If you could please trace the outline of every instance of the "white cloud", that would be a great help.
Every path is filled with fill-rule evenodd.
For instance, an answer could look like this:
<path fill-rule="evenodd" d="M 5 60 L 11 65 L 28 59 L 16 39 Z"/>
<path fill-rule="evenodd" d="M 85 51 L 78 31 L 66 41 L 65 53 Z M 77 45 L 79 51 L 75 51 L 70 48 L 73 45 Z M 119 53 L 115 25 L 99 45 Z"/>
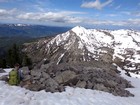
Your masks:
<path fill-rule="evenodd" d="M 131 15 L 131 12 L 127 11 L 123 11 L 120 13 L 127 15 Z"/>
<path fill-rule="evenodd" d="M 14 18 L 15 14 L 16 16 L 17 10 L 16 8 L 10 10 L 0 9 L 0 19 L 5 19 Z"/>
<path fill-rule="evenodd" d="M 127 15 L 138 17 L 140 17 L 140 11 L 123 11 L 120 13 Z"/>
<path fill-rule="evenodd" d="M 40 23 L 40 22 L 44 24 L 50 23 L 51 24 L 53 23 L 55 25 L 67 25 L 71 26 L 72 24 L 75 25 L 79 24 L 80 25 L 97 25 L 102 26 L 106 25 L 111 26 L 135 26 L 140 27 L 140 20 L 139 18 L 124 20 L 111 20 L 105 19 L 105 20 L 90 18 L 85 16 L 83 17 L 78 16 L 82 14 L 87 14 L 83 12 L 70 11 L 48 12 L 28 12 L 19 11 L 16 9 L 7 10 L 3 9 L 0 9 L 0 20 L 9 20 L 23 22 L 21 21 L 27 22 Z M 115 14 L 108 14 L 108 16 L 115 16 Z M 128 12 L 127 14 L 129 14 Z"/>
<path fill-rule="evenodd" d="M 119 15 L 116 14 L 109 14 L 106 16 L 115 17 Z"/>
<path fill-rule="evenodd" d="M 118 6 L 114 8 L 117 10 L 121 8 L 121 5 L 118 5 Z"/>
<path fill-rule="evenodd" d="M 116 26 L 127 26 L 127 22 L 123 21 L 119 21 L 105 20 L 90 20 L 88 24 L 97 25 L 103 25 L 101 26 L 105 25 Z"/>
<path fill-rule="evenodd" d="M 17 18 L 27 20 L 43 21 L 45 22 L 50 21 L 60 23 L 78 23 L 83 22 L 80 20 L 83 20 L 79 17 L 75 17 L 70 15 L 79 14 L 85 14 L 83 12 L 79 12 L 69 11 L 62 11 L 60 12 L 54 12 L 40 13 L 26 13 L 18 15 Z"/>
<path fill-rule="evenodd" d="M 0 0 L 0 2 L 6 2 L 17 1 L 24 1 L 22 0 Z"/>
<path fill-rule="evenodd" d="M 0 0 L 0 2 L 6 2 L 10 0 L 8 0 Z"/>
<path fill-rule="evenodd" d="M 81 6 L 81 7 L 88 8 L 94 8 L 100 10 L 111 3 L 113 0 L 107 0 L 106 2 L 102 3 L 101 4 L 100 0 L 95 0 L 97 1 L 92 2 L 94 1 L 88 2 L 84 2 Z"/>
<path fill-rule="evenodd" d="M 134 25 L 138 25 L 139 27 L 140 23 L 140 19 L 139 18 L 137 19 L 128 19 L 129 24 L 132 25 L 130 24 Z"/>

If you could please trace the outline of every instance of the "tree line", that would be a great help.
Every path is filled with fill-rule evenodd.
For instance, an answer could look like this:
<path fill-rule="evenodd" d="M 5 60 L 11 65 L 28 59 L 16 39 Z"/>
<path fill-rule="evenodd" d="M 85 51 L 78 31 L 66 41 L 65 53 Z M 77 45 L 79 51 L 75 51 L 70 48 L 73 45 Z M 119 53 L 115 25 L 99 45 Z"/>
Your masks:
<path fill-rule="evenodd" d="M 8 67 L 13 68 L 16 63 L 20 64 L 22 66 L 31 66 L 32 64 L 31 60 L 26 54 L 21 51 L 21 46 L 16 45 L 18 44 L 13 44 L 13 46 L 7 50 L 4 56 L 0 57 L 0 68 L 7 68 Z"/>

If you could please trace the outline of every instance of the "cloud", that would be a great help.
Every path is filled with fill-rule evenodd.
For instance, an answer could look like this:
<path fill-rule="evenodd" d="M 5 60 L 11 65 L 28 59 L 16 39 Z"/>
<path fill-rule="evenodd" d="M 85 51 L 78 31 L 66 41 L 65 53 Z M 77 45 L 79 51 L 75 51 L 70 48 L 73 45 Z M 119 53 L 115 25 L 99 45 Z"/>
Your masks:
<path fill-rule="evenodd" d="M 127 22 L 125 21 L 119 21 L 105 20 L 90 20 L 88 24 L 96 25 L 100 25 L 104 26 L 102 25 L 115 26 L 127 26 Z"/>
<path fill-rule="evenodd" d="M 138 18 L 131 19 L 125 20 L 115 20 L 103 19 L 105 20 L 90 18 L 85 16 L 83 17 L 79 15 L 85 14 L 83 15 L 87 14 L 83 12 L 71 11 L 66 11 L 44 12 L 28 12 L 20 11 L 15 8 L 14 9 L 8 10 L 4 9 L 0 9 L 0 20 L 4 20 L 8 21 L 10 20 L 14 22 L 14 21 L 19 22 L 23 22 L 38 23 L 36 24 L 40 23 L 54 25 L 65 25 L 69 26 L 74 25 L 89 25 L 94 26 L 92 25 L 107 26 L 121 26 L 130 27 L 128 26 L 136 27 L 140 27 L 139 25 L 140 23 L 140 19 Z M 110 14 L 107 16 L 115 16 L 115 14 Z"/>
<path fill-rule="evenodd" d="M 94 20 L 92 19 L 88 21 L 88 24 L 97 25 L 101 25 L 101 26 L 105 25 L 110 26 L 120 26 L 131 27 L 129 26 L 133 27 L 138 26 L 140 29 L 139 23 L 140 25 L 140 19 L 139 18 L 137 19 L 131 19 L 119 21 L 114 21 L 116 20 L 112 21 L 114 20 Z"/>
<path fill-rule="evenodd" d="M 115 14 L 108 14 L 107 16 L 111 17 L 115 17 L 119 15 Z"/>
<path fill-rule="evenodd" d="M 9 19 L 12 18 L 10 19 L 14 18 L 15 15 L 16 17 L 17 9 L 15 8 L 10 10 L 0 9 L 0 19 Z"/>
<path fill-rule="evenodd" d="M 120 13 L 131 16 L 140 17 L 140 11 L 123 11 Z"/>
<path fill-rule="evenodd" d="M 20 1 L 24 1 L 22 0 L 0 0 L 0 2 L 7 2 L 18 1 L 16 2 Z"/>
<path fill-rule="evenodd" d="M 12 0 L 0 0 L 0 2 L 7 2 Z"/>
<path fill-rule="evenodd" d="M 111 3 L 113 0 L 107 0 L 106 2 L 102 3 L 101 4 L 100 0 L 95 0 L 97 1 L 92 2 L 94 1 L 88 2 L 84 2 L 81 6 L 81 7 L 86 8 L 94 8 L 100 10 Z"/>
<path fill-rule="evenodd" d="M 117 10 L 121 8 L 121 5 L 118 5 L 118 6 L 114 8 Z"/>
<path fill-rule="evenodd" d="M 82 19 L 79 17 L 75 17 L 70 15 L 79 14 L 85 14 L 83 12 L 79 12 L 69 11 L 62 11 L 60 12 L 54 12 L 40 13 L 32 13 L 34 12 L 30 13 L 24 13 L 17 16 L 17 18 L 27 20 L 42 21 L 46 22 L 49 21 L 60 23 L 80 23 Z"/>
<path fill-rule="evenodd" d="M 132 25 L 130 24 L 135 25 L 139 25 L 140 23 L 140 19 L 139 18 L 137 19 L 128 19 L 129 25 Z"/>

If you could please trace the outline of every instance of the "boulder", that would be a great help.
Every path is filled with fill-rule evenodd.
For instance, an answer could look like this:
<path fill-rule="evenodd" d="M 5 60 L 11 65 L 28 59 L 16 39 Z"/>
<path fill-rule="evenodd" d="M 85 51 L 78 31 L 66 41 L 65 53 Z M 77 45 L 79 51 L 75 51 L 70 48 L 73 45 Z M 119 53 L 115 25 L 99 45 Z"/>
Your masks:
<path fill-rule="evenodd" d="M 42 76 L 45 80 L 46 79 L 50 78 L 50 75 L 48 73 L 44 72 L 42 72 Z"/>
<path fill-rule="evenodd" d="M 26 81 L 31 79 L 31 75 L 25 75 L 23 79 L 23 81 Z"/>
<path fill-rule="evenodd" d="M 58 92 L 58 87 L 59 85 L 54 79 L 50 78 L 47 80 L 46 79 L 45 86 L 46 87 L 45 90 L 47 92 Z"/>
<path fill-rule="evenodd" d="M 30 84 L 27 88 L 33 91 L 39 91 L 43 89 L 42 85 L 37 83 L 33 83 L 35 84 Z"/>
<path fill-rule="evenodd" d="M 86 82 L 84 81 L 78 81 L 78 84 L 77 82 L 76 87 L 83 88 L 87 87 L 86 86 Z"/>
<path fill-rule="evenodd" d="M 58 82 L 59 84 L 64 83 L 69 81 L 77 76 L 75 72 L 73 71 L 68 70 L 61 73 L 61 74 L 56 76 L 55 78 L 54 76 L 54 80 Z"/>
<path fill-rule="evenodd" d="M 87 89 L 92 89 L 94 85 L 94 84 L 89 81 L 87 83 Z"/>
<path fill-rule="evenodd" d="M 37 70 L 31 70 L 31 75 L 34 76 L 39 76 L 40 77 L 41 76 L 41 72 Z"/>
<path fill-rule="evenodd" d="M 102 91 L 109 92 L 109 90 L 102 84 L 95 84 L 94 87 L 94 89 Z"/>
<path fill-rule="evenodd" d="M 28 75 L 30 72 L 28 67 L 23 67 L 21 68 L 20 68 L 22 72 L 23 75 Z"/>

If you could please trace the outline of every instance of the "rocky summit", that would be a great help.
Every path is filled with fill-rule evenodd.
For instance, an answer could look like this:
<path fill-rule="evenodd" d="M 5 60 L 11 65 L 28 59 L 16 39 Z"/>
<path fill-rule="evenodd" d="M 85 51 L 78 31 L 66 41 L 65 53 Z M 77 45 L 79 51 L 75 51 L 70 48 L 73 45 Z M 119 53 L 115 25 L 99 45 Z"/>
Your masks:
<path fill-rule="evenodd" d="M 25 44 L 23 51 L 27 53 L 30 58 L 32 59 L 34 66 L 33 70 L 28 71 L 27 68 L 24 71 L 24 80 L 21 84 L 21 86 L 25 87 L 31 90 L 38 91 L 44 89 L 48 92 L 64 91 L 66 86 L 78 87 L 90 89 L 94 89 L 104 91 L 111 93 L 115 95 L 124 96 L 134 96 L 128 91 L 124 89 L 128 88 L 133 87 L 130 83 L 121 77 L 119 73 L 120 73 L 115 65 L 117 65 L 127 71 L 127 75 L 134 70 L 139 74 L 140 65 L 139 67 L 140 59 L 140 32 L 132 30 L 105 30 L 87 29 L 81 26 L 77 26 L 72 29 L 66 32 L 50 38 L 43 38 L 36 42 Z"/>

